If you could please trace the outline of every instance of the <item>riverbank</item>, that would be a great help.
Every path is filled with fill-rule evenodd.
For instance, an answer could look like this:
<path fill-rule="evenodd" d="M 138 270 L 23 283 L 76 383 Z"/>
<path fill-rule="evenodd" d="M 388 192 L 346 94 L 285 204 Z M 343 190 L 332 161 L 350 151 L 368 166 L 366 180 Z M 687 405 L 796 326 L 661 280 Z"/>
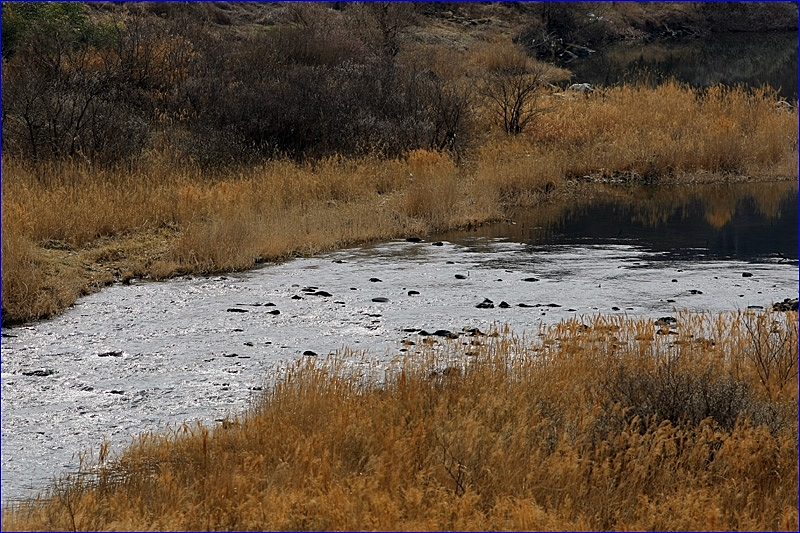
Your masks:
<path fill-rule="evenodd" d="M 138 278 L 156 280 L 187 273 L 216 273 L 246 269 L 262 263 L 390 238 L 418 236 L 500 220 L 516 205 L 567 205 L 599 183 L 691 183 L 704 180 L 797 180 L 797 114 L 794 106 L 783 104 L 771 91 L 715 88 L 700 92 L 672 82 L 656 87 L 622 86 L 584 95 L 551 91 L 537 97 L 543 111 L 532 128 L 512 138 L 490 130 L 457 164 L 449 154 L 416 149 L 401 158 L 329 158 L 308 164 L 281 159 L 211 170 L 174 161 L 168 149 L 153 153 L 133 166 L 110 170 L 73 163 L 33 163 L 3 155 L 3 325 L 55 315 L 79 298 L 112 283 Z"/>
<path fill-rule="evenodd" d="M 669 320 L 598 317 L 590 321 L 570 320 L 543 328 L 533 339 L 473 330 L 468 340 L 420 342 L 421 353 L 393 365 L 346 365 L 353 353 L 319 362 L 307 357 L 270 377 L 274 385 L 247 413 L 212 428 L 183 426 L 168 434 L 142 436 L 119 457 L 109 457 L 107 445 L 85 464 L 88 474 L 56 485 L 42 499 L 3 508 L 4 530 L 389 529 L 590 530 L 649 529 L 797 530 L 797 312 L 747 312 L 714 315 L 681 313 Z"/>

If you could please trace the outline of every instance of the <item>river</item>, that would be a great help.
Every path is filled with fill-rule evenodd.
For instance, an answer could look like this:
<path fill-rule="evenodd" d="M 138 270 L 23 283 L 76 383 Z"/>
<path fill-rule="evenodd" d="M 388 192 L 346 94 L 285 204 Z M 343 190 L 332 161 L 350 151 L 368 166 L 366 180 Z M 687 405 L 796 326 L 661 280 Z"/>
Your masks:
<path fill-rule="evenodd" d="M 420 242 L 397 240 L 269 265 L 246 273 L 115 285 L 82 299 L 57 318 L 2 330 L 2 502 L 30 497 L 55 476 L 78 470 L 80 452 L 97 448 L 105 438 L 118 452 L 137 435 L 197 421 L 209 424 L 243 411 L 255 395 L 268 386 L 265 380 L 299 357 L 323 357 L 346 347 L 357 351 L 349 356 L 353 365 L 381 363 L 403 355 L 412 355 L 422 333 L 447 330 L 457 335 L 467 327 L 487 331 L 507 324 L 518 335 L 536 334 L 541 324 L 605 314 L 651 317 L 674 316 L 678 310 L 720 312 L 759 307 L 797 296 L 797 182 L 662 188 L 607 188 L 606 193 L 553 212 L 540 208 L 515 213 L 511 221 L 443 235 Z"/>

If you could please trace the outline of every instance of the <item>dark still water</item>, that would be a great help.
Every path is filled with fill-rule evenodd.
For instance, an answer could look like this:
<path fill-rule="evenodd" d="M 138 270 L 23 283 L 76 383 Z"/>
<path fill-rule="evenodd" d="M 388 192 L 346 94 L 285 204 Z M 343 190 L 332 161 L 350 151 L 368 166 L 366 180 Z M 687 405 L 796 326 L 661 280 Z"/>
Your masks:
<path fill-rule="evenodd" d="M 441 237 L 455 242 L 469 236 L 503 237 L 535 246 L 631 244 L 651 252 L 658 252 L 663 259 L 733 259 L 745 261 L 798 261 L 798 186 L 795 181 L 769 183 L 723 184 L 695 186 L 610 188 L 598 197 L 586 200 L 560 212 L 546 214 L 538 210 L 520 210 L 513 214 L 513 224 L 500 224 L 470 232 L 454 232 Z"/>
<path fill-rule="evenodd" d="M 573 61 L 567 67 L 574 73 L 573 81 L 605 85 L 612 85 L 625 81 L 633 82 L 647 77 L 654 84 L 671 77 L 698 88 L 719 84 L 731 86 L 741 84 L 751 87 L 757 87 L 766 84 L 779 91 L 780 96 L 793 100 L 798 98 L 798 32 L 778 32 L 765 34 L 745 33 L 717 34 L 707 38 L 687 39 L 640 44 L 621 43 L 613 46 L 602 53 Z"/>

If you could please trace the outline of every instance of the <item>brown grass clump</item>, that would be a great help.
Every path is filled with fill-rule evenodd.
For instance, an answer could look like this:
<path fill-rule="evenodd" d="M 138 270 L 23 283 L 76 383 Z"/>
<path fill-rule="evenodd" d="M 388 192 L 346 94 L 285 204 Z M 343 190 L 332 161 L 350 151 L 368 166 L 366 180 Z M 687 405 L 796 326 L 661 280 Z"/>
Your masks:
<path fill-rule="evenodd" d="M 430 345 L 387 370 L 348 353 L 318 363 L 309 359 L 295 363 L 247 414 L 211 429 L 185 426 L 169 435 L 144 435 L 118 459 L 101 458 L 93 476 L 64 481 L 41 500 L 3 510 L 3 529 L 219 529 L 588 530 L 797 530 L 797 313 L 760 312 L 710 316 L 678 314 L 677 326 L 618 317 L 572 320 L 542 329 L 532 340 L 506 334 Z"/>
<path fill-rule="evenodd" d="M 602 89 L 586 96 L 554 95 L 571 102 L 559 104 L 557 112 L 542 115 L 537 127 L 530 132 L 531 142 L 554 146 L 570 154 L 567 175 L 659 179 L 707 174 L 744 175 L 763 178 L 796 175 L 797 119 L 795 113 L 776 105 L 775 93 L 767 89 L 748 91 L 741 88 L 711 87 L 700 92 L 676 82 L 668 82 L 652 89 L 642 85 L 628 85 Z"/>

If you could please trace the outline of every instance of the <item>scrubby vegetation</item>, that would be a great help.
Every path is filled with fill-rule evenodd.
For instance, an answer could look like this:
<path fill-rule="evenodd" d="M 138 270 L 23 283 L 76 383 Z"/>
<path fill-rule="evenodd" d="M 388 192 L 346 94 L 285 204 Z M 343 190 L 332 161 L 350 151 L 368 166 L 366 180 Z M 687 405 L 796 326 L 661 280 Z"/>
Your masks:
<path fill-rule="evenodd" d="M 144 435 L 120 457 L 107 457 L 104 448 L 85 476 L 62 481 L 38 501 L 3 509 L 3 529 L 165 530 L 368 530 L 797 530 L 797 427 L 798 313 L 742 312 L 717 316 L 678 314 L 677 322 L 598 317 L 547 326 L 531 338 L 476 333 L 469 342 L 418 343 L 419 353 L 397 362 L 388 370 L 348 352 L 319 363 L 309 358 L 272 377 L 274 386 L 247 414 L 213 428 L 184 426 L 167 435 Z"/>

